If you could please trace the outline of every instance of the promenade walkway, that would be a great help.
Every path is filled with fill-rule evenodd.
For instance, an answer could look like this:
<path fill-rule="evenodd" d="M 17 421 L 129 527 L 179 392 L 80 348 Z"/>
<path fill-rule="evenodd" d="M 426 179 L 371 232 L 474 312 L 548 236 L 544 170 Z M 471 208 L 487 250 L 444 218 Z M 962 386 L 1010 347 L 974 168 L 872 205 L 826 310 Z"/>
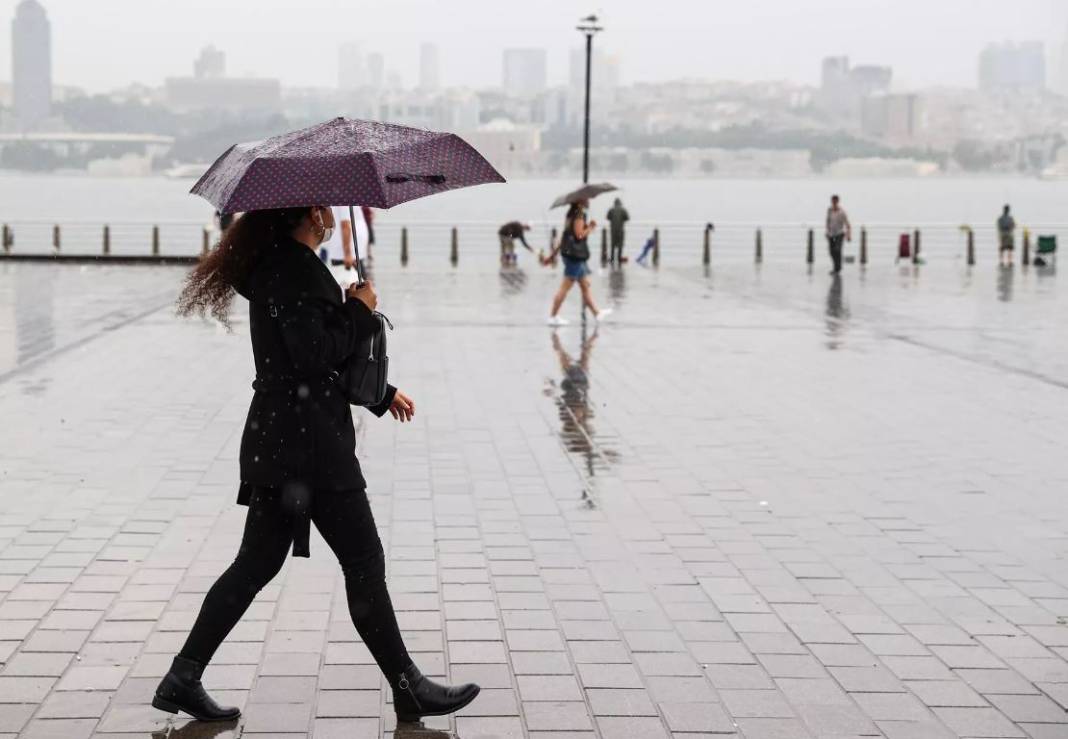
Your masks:
<path fill-rule="evenodd" d="M 849 269 L 842 281 L 792 265 L 734 265 L 707 275 L 699 268 L 598 273 L 595 291 L 618 305 L 612 324 L 551 330 L 542 324 L 558 275 L 532 266 L 505 273 L 467 261 L 458 269 L 381 267 L 377 279 L 383 308 L 398 328 L 391 338 L 392 376 L 419 404 L 413 425 L 360 417 L 360 453 L 388 556 L 391 588 L 410 647 L 425 672 L 482 683 L 482 696 L 457 716 L 396 732 L 399 738 L 653 739 L 735 736 L 751 739 L 1068 738 L 1068 457 L 1068 351 L 1063 324 L 1068 307 L 1061 274 L 979 267 L 970 276 L 957 264 Z M 236 552 L 245 509 L 235 506 L 237 448 L 253 375 L 242 310 L 232 335 L 206 322 L 176 319 L 171 308 L 181 268 L 6 264 L 0 272 L 0 739 L 389 737 L 395 729 L 388 692 L 348 619 L 340 573 L 325 544 L 314 534 L 311 560 L 293 560 L 261 596 L 205 674 L 208 688 L 245 710 L 239 725 L 204 727 L 150 708 L 151 693 L 189 628 L 207 588 Z M 577 320 L 577 293 L 564 311 Z"/>

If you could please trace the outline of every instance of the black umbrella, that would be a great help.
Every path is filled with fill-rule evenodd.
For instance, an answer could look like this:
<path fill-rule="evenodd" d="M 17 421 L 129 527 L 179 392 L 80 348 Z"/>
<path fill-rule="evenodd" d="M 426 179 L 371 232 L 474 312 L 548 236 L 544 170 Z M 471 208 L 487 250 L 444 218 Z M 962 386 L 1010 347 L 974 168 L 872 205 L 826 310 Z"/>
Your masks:
<path fill-rule="evenodd" d="M 551 207 L 555 208 L 570 204 L 576 203 L 583 200 L 588 200 L 606 192 L 616 191 L 619 188 L 609 183 L 599 183 L 597 184 L 587 184 L 565 195 L 558 197 L 553 203 Z"/>

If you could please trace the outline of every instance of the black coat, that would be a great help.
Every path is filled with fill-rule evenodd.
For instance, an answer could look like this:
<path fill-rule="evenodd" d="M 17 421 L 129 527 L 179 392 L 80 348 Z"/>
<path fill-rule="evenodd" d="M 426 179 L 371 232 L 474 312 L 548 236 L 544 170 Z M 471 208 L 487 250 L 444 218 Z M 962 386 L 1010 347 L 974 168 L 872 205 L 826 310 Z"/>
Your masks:
<path fill-rule="evenodd" d="M 376 323 L 370 310 L 359 300 L 343 300 L 343 293 L 327 267 L 310 248 L 294 240 L 285 239 L 270 247 L 239 292 L 249 300 L 250 330 L 257 377 L 240 448 L 241 491 L 237 502 L 247 504 L 251 487 L 297 487 L 308 491 L 361 489 L 366 486 L 355 453 L 355 437 L 351 407 L 330 376 L 355 350 L 359 337 L 375 329 Z M 370 411 L 380 416 L 387 411 L 397 390 L 391 386 L 384 402 Z"/>

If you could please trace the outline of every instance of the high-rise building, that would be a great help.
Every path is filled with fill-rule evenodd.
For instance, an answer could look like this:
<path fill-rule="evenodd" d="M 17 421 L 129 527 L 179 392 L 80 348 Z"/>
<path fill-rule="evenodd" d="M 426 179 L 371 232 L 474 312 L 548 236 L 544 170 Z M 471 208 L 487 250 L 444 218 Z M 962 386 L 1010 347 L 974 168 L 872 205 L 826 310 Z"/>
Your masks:
<path fill-rule="evenodd" d="M 988 45 L 981 53 L 979 61 L 979 88 L 986 92 L 1036 90 L 1043 90 L 1046 86 L 1046 65 L 1044 44 L 1038 40 L 1029 42 L 994 44 Z"/>
<path fill-rule="evenodd" d="M 12 64 L 13 100 L 15 115 L 20 126 L 25 129 L 33 129 L 50 116 L 52 98 L 51 43 L 50 24 L 45 10 L 37 0 L 24 0 L 17 6 L 12 25 Z"/>
<path fill-rule="evenodd" d="M 892 68 L 873 65 L 851 66 L 850 59 L 845 56 L 826 57 L 822 63 L 820 88 L 818 97 L 819 106 L 826 112 L 836 117 L 836 123 L 847 128 L 855 128 L 862 123 L 861 119 L 864 101 L 871 96 L 889 94 L 892 80 Z"/>
<path fill-rule="evenodd" d="M 618 57 L 595 48 L 592 55 L 592 70 L 591 79 L 594 95 L 600 94 L 612 94 L 620 84 L 620 66 Z M 584 48 L 575 48 L 571 50 L 569 74 L 570 87 L 584 90 L 585 82 L 586 53 Z"/>
<path fill-rule="evenodd" d="M 419 87 L 422 91 L 429 92 L 436 91 L 440 86 L 440 65 L 439 50 L 436 44 L 424 43 L 420 45 L 419 72 Z"/>
<path fill-rule="evenodd" d="M 544 49 L 528 48 L 504 49 L 503 55 L 502 86 L 507 94 L 518 97 L 533 97 L 543 92 L 547 86 L 547 54 Z"/>
<path fill-rule="evenodd" d="M 1060 48 L 1059 65 L 1059 73 L 1057 83 L 1058 92 L 1063 95 L 1068 96 L 1068 32 L 1067 30 Z"/>
<path fill-rule="evenodd" d="M 201 50 L 199 57 L 194 62 L 194 77 L 202 79 L 218 79 L 226 76 L 226 58 L 225 53 L 210 45 Z"/>
<path fill-rule="evenodd" d="M 385 69 L 384 58 L 382 54 L 378 52 L 369 53 L 366 59 L 367 75 L 367 84 L 372 88 L 378 90 L 383 89 L 385 82 Z"/>
<path fill-rule="evenodd" d="M 361 88 L 369 85 L 367 65 L 367 61 L 363 53 L 361 44 L 354 42 L 343 43 L 339 48 L 338 67 L 338 85 L 340 89 L 351 90 Z"/>

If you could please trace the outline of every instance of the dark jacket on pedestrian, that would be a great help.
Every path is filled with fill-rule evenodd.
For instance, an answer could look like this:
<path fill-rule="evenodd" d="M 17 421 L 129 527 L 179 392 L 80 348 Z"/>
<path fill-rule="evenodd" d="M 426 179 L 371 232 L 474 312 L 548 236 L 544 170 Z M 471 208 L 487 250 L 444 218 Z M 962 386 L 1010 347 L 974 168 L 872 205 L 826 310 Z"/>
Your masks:
<path fill-rule="evenodd" d="M 606 217 L 610 226 L 610 235 L 614 245 L 622 245 L 624 238 L 625 223 L 629 221 L 629 214 L 625 208 L 620 204 L 615 204 L 607 213 Z"/>
<path fill-rule="evenodd" d="M 237 502 L 247 504 L 252 487 L 297 488 L 307 491 L 364 489 L 365 484 L 355 452 L 355 437 L 351 407 L 332 376 L 355 350 L 359 338 L 377 327 L 371 311 L 358 299 L 345 300 L 337 282 L 312 249 L 286 236 L 270 247 L 238 292 L 249 301 L 250 331 L 257 377 L 240 448 L 240 474 L 242 485 Z M 385 401 L 371 410 L 377 417 L 386 414 L 397 390 L 390 385 Z"/>
<path fill-rule="evenodd" d="M 501 226 L 498 232 L 499 236 L 515 239 L 519 239 L 529 250 L 529 245 L 525 239 L 525 230 L 522 223 L 516 221 L 512 221 Z"/>

